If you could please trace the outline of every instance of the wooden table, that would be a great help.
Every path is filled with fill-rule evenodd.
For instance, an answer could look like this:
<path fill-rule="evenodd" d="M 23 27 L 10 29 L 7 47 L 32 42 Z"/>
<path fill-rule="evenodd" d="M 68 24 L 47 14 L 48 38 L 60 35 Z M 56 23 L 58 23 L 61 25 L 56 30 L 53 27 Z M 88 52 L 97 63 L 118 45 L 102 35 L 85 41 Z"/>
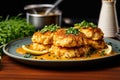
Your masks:
<path fill-rule="evenodd" d="M 25 65 L 14 60 L 6 55 L 3 55 L 3 57 L 1 63 L 2 64 L 1 67 L 0 76 L 0 80 L 120 80 L 120 56 L 117 57 L 109 62 L 108 62 L 105 64 L 98 65 L 90 67 L 80 68 L 82 67 L 74 68 L 75 67 L 71 68 L 67 68 L 63 69 L 65 68 L 60 69 L 54 68 L 56 69 L 51 68 L 47 67 L 49 68 L 37 67 L 33 66 Z"/>

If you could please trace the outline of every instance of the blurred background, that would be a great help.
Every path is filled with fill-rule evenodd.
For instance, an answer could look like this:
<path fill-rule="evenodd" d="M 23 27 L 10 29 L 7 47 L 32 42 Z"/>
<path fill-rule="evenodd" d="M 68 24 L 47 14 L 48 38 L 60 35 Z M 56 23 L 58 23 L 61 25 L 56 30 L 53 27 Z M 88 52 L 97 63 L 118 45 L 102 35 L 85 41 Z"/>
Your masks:
<path fill-rule="evenodd" d="M 98 20 L 101 7 L 102 3 L 101 4 L 101 0 L 63 0 L 63 2 L 60 2 L 62 3 L 58 5 L 58 7 L 62 12 L 62 21 L 65 26 L 66 24 L 64 23 L 69 23 L 66 25 L 71 25 L 73 23 L 80 22 L 81 20 L 85 20 L 92 21 L 97 24 Z M 4 1 L 2 0 L 0 3 L 0 16 L 6 17 L 8 15 L 12 16 L 16 15 L 20 13 L 23 13 L 23 17 L 27 16 L 26 15 L 26 13 L 24 9 L 24 6 L 31 4 L 54 4 L 56 0 L 4 0 Z M 118 20 L 118 21 L 120 25 L 120 0 L 117 0 L 116 4 L 116 8 Z M 67 20 L 69 22 L 64 22 Z"/>

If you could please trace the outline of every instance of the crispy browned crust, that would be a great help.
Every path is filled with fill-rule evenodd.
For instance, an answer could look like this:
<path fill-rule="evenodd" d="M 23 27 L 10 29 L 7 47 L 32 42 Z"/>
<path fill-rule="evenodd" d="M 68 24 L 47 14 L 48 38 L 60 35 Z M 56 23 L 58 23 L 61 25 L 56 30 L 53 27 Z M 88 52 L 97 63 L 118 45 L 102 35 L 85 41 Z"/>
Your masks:
<path fill-rule="evenodd" d="M 53 44 L 57 46 L 66 47 L 76 47 L 80 46 L 84 44 L 83 42 L 83 38 L 85 35 L 81 33 L 77 34 L 78 35 L 70 34 L 66 34 L 66 29 L 64 28 L 65 29 L 60 29 L 56 31 L 53 37 Z"/>
<path fill-rule="evenodd" d="M 106 48 L 106 44 L 103 39 L 103 35 L 102 31 L 98 28 L 95 29 L 91 28 L 92 29 L 88 28 L 90 29 L 85 29 L 85 31 L 84 32 L 80 32 L 78 35 L 70 34 L 66 34 L 66 30 L 64 29 L 60 29 L 56 32 L 55 33 L 53 37 L 53 43 L 55 46 L 68 47 L 79 47 L 84 45 L 88 45 L 97 49 L 101 49 Z M 85 35 L 91 35 L 89 37 Z"/>
<path fill-rule="evenodd" d="M 35 32 L 32 37 L 32 42 L 35 43 L 44 44 L 45 45 L 52 44 L 53 40 L 53 33 L 48 31 L 49 32 L 43 33 L 42 33 L 38 31 L 39 32 Z"/>
<path fill-rule="evenodd" d="M 50 53 L 52 53 L 56 56 L 54 57 L 63 57 L 70 58 L 77 57 L 81 57 L 88 53 L 89 52 L 91 47 L 87 46 L 77 47 L 71 48 L 61 47 L 52 45 L 52 47 L 50 49 Z"/>
<path fill-rule="evenodd" d="M 99 40 L 103 39 L 104 34 L 103 33 L 100 28 L 93 28 L 89 27 L 87 28 L 83 28 L 79 29 L 80 31 L 80 32 L 84 33 L 84 35 L 88 38 L 92 39 L 93 40 Z"/>

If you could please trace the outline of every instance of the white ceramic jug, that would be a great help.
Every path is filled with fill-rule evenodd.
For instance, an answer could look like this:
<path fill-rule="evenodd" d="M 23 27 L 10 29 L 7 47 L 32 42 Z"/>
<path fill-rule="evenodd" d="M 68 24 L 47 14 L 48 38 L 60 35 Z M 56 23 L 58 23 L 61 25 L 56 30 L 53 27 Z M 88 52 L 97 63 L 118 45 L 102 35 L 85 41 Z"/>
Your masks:
<path fill-rule="evenodd" d="M 98 27 L 101 28 L 104 33 L 104 37 L 115 37 L 115 35 L 118 31 L 119 33 L 118 24 L 118 23 L 116 11 L 116 0 L 102 0 L 102 4 L 100 14 L 99 16 Z"/>

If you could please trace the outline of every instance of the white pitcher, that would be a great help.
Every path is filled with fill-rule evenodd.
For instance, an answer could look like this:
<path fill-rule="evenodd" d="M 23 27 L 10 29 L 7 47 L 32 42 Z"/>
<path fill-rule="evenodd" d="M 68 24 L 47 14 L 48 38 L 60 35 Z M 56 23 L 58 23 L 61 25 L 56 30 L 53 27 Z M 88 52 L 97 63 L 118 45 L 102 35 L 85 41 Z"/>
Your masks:
<path fill-rule="evenodd" d="M 101 28 L 104 34 L 104 37 L 115 37 L 115 34 L 120 31 L 119 30 L 118 27 L 119 29 L 118 24 L 118 23 L 116 11 L 116 0 L 102 0 L 102 4 L 100 14 L 99 16 L 98 27 Z"/>

